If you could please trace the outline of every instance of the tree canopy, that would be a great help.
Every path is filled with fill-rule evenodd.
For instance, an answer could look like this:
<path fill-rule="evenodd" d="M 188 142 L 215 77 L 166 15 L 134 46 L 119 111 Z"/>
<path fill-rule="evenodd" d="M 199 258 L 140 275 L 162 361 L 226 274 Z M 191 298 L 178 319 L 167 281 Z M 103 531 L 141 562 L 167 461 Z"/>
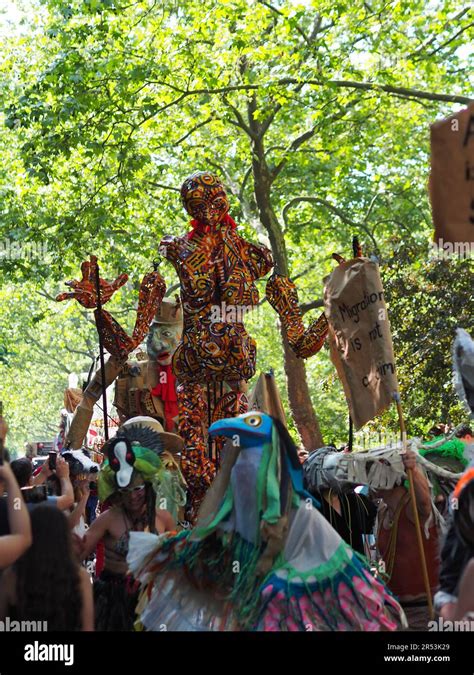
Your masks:
<path fill-rule="evenodd" d="M 179 186 L 189 173 L 207 168 L 219 173 L 231 193 L 232 213 L 247 238 L 270 242 L 278 267 L 296 280 L 307 322 L 321 311 L 323 279 L 333 267 L 332 252 L 350 255 L 352 235 L 358 236 L 366 253 L 378 255 L 388 298 L 400 380 L 409 431 L 419 433 L 441 417 L 458 422 L 463 416 L 450 385 L 450 346 L 457 324 L 472 331 L 472 261 L 430 261 L 431 217 L 427 191 L 430 123 L 460 109 L 469 101 L 473 24 L 471 7 L 446 0 L 345 2 L 282 0 L 180 0 L 43 0 L 27 12 L 20 29 L 2 34 L 1 79 L 0 241 L 41 247 L 41 256 L 1 256 L 0 370 L 1 392 L 17 443 L 35 434 L 52 434 L 69 373 L 88 370 L 95 348 L 95 330 L 88 317 L 72 306 L 58 306 L 53 299 L 65 279 L 78 277 L 80 262 L 94 251 L 107 278 L 127 271 L 131 280 L 114 301 L 114 309 L 125 323 L 132 324 L 138 282 L 158 255 L 158 244 L 163 234 L 186 232 L 187 220 L 179 200 Z M 326 349 L 305 364 L 309 393 L 325 440 L 344 441 L 347 433 L 347 407 Z M 286 391 L 284 360 L 275 314 L 265 302 L 247 323 L 259 346 L 259 369 L 273 368 L 282 391 Z M 170 265 L 159 266 L 170 286 L 177 282 Z M 390 413 L 374 423 L 377 430 L 395 424 Z"/>

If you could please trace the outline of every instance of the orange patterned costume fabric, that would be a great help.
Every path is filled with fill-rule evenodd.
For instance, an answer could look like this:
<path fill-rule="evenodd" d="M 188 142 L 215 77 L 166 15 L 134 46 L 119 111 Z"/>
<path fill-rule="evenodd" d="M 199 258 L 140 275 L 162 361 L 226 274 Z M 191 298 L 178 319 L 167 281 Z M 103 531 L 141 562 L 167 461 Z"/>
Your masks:
<path fill-rule="evenodd" d="M 224 225 L 218 230 L 204 234 L 195 231 L 193 237 L 165 238 L 161 243 L 160 249 L 173 264 L 181 281 L 181 294 L 184 317 L 183 339 L 175 353 L 173 363 L 175 375 L 180 381 L 195 382 L 248 380 L 254 375 L 256 364 L 256 343 L 248 334 L 241 320 L 247 311 L 258 304 L 258 292 L 253 282 L 267 273 L 273 264 L 270 252 L 264 246 L 257 246 L 243 240 L 229 225 Z"/>

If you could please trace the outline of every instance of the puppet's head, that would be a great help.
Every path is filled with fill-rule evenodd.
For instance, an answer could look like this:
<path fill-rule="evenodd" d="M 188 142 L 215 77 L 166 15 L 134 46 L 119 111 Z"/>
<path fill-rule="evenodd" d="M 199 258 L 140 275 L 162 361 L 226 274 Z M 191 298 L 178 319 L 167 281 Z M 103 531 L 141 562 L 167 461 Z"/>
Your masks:
<path fill-rule="evenodd" d="M 183 502 L 183 481 L 179 467 L 179 455 L 184 444 L 178 435 L 165 432 L 157 420 L 146 417 L 136 417 L 125 423 L 118 431 L 115 437 L 106 443 L 103 449 L 106 458 L 101 468 L 98 483 L 99 498 L 103 502 L 113 495 L 119 494 L 134 507 L 144 495 L 146 486 L 151 486 L 156 496 L 157 507 L 168 510 L 174 515 Z"/>
<path fill-rule="evenodd" d="M 246 542 L 257 543 L 263 539 L 274 543 L 266 549 L 276 554 L 284 543 L 284 532 L 287 527 L 289 509 L 302 497 L 317 504 L 303 488 L 303 474 L 297 454 L 297 449 L 284 425 L 278 420 L 262 412 L 252 411 L 233 418 L 224 419 L 213 423 L 209 429 L 209 436 L 224 436 L 231 441 L 223 450 L 223 465 L 201 507 L 194 536 L 204 538 L 222 522 L 224 527 L 234 529 Z"/>
<path fill-rule="evenodd" d="M 183 182 L 181 189 L 181 196 L 184 208 L 195 220 L 207 226 L 214 227 L 223 219 L 230 209 L 230 205 L 223 185 L 219 178 L 211 173 L 199 171 L 194 173 Z"/>
<path fill-rule="evenodd" d="M 320 490 L 329 489 L 333 489 L 337 491 L 341 491 L 343 487 L 351 484 L 345 481 L 340 481 L 336 476 L 337 467 L 341 454 L 332 446 L 325 446 L 311 453 L 303 464 L 304 478 L 305 485 L 309 492 L 314 493 Z"/>
<path fill-rule="evenodd" d="M 100 464 L 96 462 L 91 458 L 90 453 L 86 448 L 82 448 L 79 450 L 66 450 L 62 453 L 62 457 L 68 462 L 69 466 L 70 479 L 74 486 L 83 482 L 95 480 L 100 469 Z"/>
<path fill-rule="evenodd" d="M 170 364 L 174 353 L 182 336 L 183 322 L 181 305 L 177 302 L 163 301 L 160 306 L 151 325 L 147 340 L 147 351 L 150 358 L 162 366 Z"/>

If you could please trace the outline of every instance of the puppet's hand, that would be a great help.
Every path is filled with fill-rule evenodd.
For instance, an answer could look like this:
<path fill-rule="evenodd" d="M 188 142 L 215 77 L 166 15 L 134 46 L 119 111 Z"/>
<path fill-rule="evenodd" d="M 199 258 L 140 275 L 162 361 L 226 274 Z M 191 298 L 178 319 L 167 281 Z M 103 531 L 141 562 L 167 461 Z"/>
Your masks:
<path fill-rule="evenodd" d="M 68 299 L 75 299 L 84 307 L 89 309 L 97 307 L 98 300 L 96 286 L 97 260 L 96 256 L 91 255 L 89 260 L 82 263 L 81 267 L 82 277 L 80 281 L 74 280 L 65 283 L 74 290 L 72 292 L 59 294 L 56 298 L 57 301 L 62 301 Z M 128 279 L 128 274 L 122 274 L 110 283 L 103 279 L 99 279 L 100 297 L 102 305 L 109 301 L 115 291 L 125 284 Z"/>

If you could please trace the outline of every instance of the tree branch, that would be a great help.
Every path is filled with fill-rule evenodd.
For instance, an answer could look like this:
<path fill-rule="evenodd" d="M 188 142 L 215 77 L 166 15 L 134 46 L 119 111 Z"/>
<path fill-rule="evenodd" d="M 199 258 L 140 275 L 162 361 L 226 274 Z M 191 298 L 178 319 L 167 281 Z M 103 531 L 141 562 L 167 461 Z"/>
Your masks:
<path fill-rule="evenodd" d="M 273 12 L 278 15 L 286 18 L 284 14 L 280 10 L 264 0 L 258 0 L 260 4 L 265 6 Z M 307 44 L 311 44 L 311 39 L 306 34 L 304 30 L 300 26 L 294 25 L 296 30 L 303 38 Z"/>
<path fill-rule="evenodd" d="M 45 346 L 40 343 L 34 338 L 30 335 L 25 336 L 24 340 L 25 344 L 29 344 L 39 350 L 42 360 L 46 360 L 50 363 L 54 365 L 56 369 L 60 369 L 63 373 L 69 374 L 69 370 L 60 362 L 56 359 L 50 357 Z"/>
<path fill-rule="evenodd" d="M 295 78 L 281 78 L 281 79 L 263 84 L 245 84 L 229 85 L 212 89 L 206 88 L 181 91 L 181 96 L 150 114 L 143 122 L 157 114 L 182 101 L 185 97 L 208 94 L 224 94 L 237 91 L 257 91 L 263 88 L 293 85 L 308 85 L 322 87 L 326 86 L 340 88 L 348 88 L 369 91 L 378 91 L 390 94 L 427 100 L 465 104 L 471 103 L 473 99 L 465 96 L 431 92 L 370 82 L 360 82 L 348 80 L 324 80 L 310 79 L 302 81 Z M 151 82 L 150 83 L 160 84 L 174 89 L 178 89 L 166 82 Z"/>
<path fill-rule="evenodd" d="M 250 138 L 255 139 L 254 133 L 251 129 L 246 123 L 242 115 L 239 110 L 228 101 L 227 97 L 224 96 L 223 99 L 226 105 L 233 113 L 237 121 L 236 125 L 244 131 Z"/>
<path fill-rule="evenodd" d="M 95 355 L 91 352 L 87 352 L 85 351 L 72 348 L 65 344 L 65 349 L 70 353 L 77 354 L 85 356 L 89 359 L 93 359 Z"/>
<path fill-rule="evenodd" d="M 319 299 L 308 303 L 301 304 L 300 307 L 302 314 L 304 314 L 313 309 L 321 307 L 324 307 L 324 301 L 323 299 Z"/>
<path fill-rule="evenodd" d="M 296 152 L 303 144 L 314 136 L 318 129 L 318 125 L 315 125 L 313 128 L 305 132 L 293 140 L 286 151 L 287 155 L 291 152 Z M 288 156 L 285 155 L 271 173 L 271 182 L 274 182 L 284 167 L 288 160 Z M 341 112 L 331 117 L 331 122 L 337 121 L 344 117 L 344 116 L 349 109 L 355 105 L 358 99 L 351 101 Z"/>
<path fill-rule="evenodd" d="M 291 208 L 299 203 L 306 202 L 319 204 L 325 207 L 339 217 L 342 221 L 353 229 L 361 229 L 368 235 L 372 242 L 375 249 L 379 249 L 377 243 L 372 233 L 366 225 L 362 223 L 358 223 L 354 221 L 343 212 L 343 211 L 326 200 L 319 197 L 304 196 L 300 197 L 295 197 L 285 204 L 282 210 L 282 217 L 286 227 L 288 226 L 287 217 L 287 213 Z"/>
<path fill-rule="evenodd" d="M 448 45 L 452 42 L 464 32 L 470 28 L 474 26 L 474 21 L 469 24 L 461 29 L 453 36 L 423 57 L 421 58 L 427 58 L 431 57 L 438 52 Z"/>
<path fill-rule="evenodd" d="M 197 130 L 202 127 L 208 124 L 214 120 L 214 116 L 210 116 L 210 117 L 195 126 L 183 136 L 172 144 L 177 145 L 178 145 L 182 143 L 184 141 Z"/>
<path fill-rule="evenodd" d="M 413 52 L 409 54 L 409 58 L 416 58 L 425 49 L 436 41 L 438 33 L 437 31 L 435 34 L 430 37 L 424 42 Z M 471 10 L 467 7 L 462 9 L 459 13 L 449 20 L 451 23 L 460 19 L 467 13 Z M 443 28 L 447 28 L 449 25 L 449 23 L 445 23 Z M 421 58 L 425 58 L 425 55 L 421 55 L 420 59 Z"/>
<path fill-rule="evenodd" d="M 171 191 L 180 192 L 180 189 L 176 187 L 170 186 L 156 182 L 151 180 L 144 181 L 153 187 L 157 188 Z"/>

